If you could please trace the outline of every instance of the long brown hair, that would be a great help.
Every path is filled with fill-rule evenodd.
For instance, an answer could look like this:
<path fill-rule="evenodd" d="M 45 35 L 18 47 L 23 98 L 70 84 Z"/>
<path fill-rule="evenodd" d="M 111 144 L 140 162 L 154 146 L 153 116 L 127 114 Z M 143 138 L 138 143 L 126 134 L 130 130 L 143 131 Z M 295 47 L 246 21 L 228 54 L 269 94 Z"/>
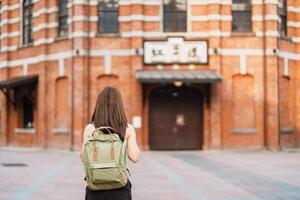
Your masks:
<path fill-rule="evenodd" d="M 93 124 L 97 127 L 104 126 L 110 126 L 115 130 L 122 140 L 124 140 L 125 133 L 127 125 L 127 120 L 123 105 L 122 98 L 120 93 L 118 89 L 114 87 L 108 86 L 103 89 L 98 96 L 96 104 L 93 115 L 91 120 Z"/>

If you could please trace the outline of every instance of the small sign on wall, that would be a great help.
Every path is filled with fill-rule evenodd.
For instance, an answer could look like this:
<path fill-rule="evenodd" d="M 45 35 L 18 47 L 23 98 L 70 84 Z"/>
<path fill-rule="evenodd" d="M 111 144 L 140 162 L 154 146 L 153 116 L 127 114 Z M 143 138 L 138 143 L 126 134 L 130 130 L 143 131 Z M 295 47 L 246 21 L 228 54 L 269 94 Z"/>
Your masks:
<path fill-rule="evenodd" d="M 208 46 L 207 41 L 186 41 L 182 38 L 170 38 L 166 41 L 145 41 L 144 46 L 144 62 L 147 64 L 173 64 L 175 63 L 180 64 L 208 64 Z"/>
<path fill-rule="evenodd" d="M 141 128 L 142 124 L 141 120 L 141 116 L 133 116 L 132 120 L 132 124 L 134 128 Z"/>

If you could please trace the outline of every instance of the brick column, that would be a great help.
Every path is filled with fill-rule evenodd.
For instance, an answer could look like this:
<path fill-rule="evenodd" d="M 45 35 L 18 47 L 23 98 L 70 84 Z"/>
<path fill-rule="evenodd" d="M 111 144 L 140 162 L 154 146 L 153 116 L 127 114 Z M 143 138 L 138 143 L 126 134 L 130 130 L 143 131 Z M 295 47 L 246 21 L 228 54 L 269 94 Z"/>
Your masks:
<path fill-rule="evenodd" d="M 265 62 L 265 68 L 266 78 L 264 88 L 265 86 L 265 102 L 266 100 L 265 107 L 266 114 L 265 130 L 266 144 L 267 148 L 272 149 L 278 149 L 279 147 L 279 87 L 279 75 L 278 62 L 278 58 L 275 51 L 273 54 L 273 49 L 277 51 L 278 45 L 278 37 L 269 37 L 267 33 L 270 32 L 278 31 L 278 22 L 271 20 L 264 20 L 265 26 L 265 33 L 263 33 L 267 35 L 265 42 L 265 49 L 266 53 Z M 265 4 L 265 15 L 277 15 L 278 8 L 276 4 Z"/>

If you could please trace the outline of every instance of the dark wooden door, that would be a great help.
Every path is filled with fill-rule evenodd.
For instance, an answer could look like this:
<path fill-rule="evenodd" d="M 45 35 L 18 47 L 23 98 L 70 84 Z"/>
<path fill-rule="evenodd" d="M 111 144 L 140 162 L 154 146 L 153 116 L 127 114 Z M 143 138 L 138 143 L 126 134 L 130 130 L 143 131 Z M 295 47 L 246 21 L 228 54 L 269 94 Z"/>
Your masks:
<path fill-rule="evenodd" d="M 201 149 L 203 144 L 203 99 L 201 93 L 194 88 L 183 86 L 184 87 L 165 86 L 154 90 L 150 96 L 149 132 L 150 149 L 155 150 L 184 150 Z"/>

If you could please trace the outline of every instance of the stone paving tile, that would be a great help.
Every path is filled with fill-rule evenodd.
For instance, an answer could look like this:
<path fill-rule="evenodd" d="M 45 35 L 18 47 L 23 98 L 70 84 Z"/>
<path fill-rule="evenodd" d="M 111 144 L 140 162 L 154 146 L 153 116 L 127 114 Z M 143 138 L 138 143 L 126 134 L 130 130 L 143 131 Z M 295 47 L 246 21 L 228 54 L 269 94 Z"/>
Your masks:
<path fill-rule="evenodd" d="M 300 185 L 296 186 L 287 182 L 272 178 L 272 177 L 254 173 L 250 171 L 246 171 L 233 165 L 225 164 L 219 161 L 217 162 L 202 156 L 186 154 L 187 155 L 175 155 L 175 157 L 183 160 L 197 167 L 203 171 L 209 172 L 214 175 L 220 178 L 225 180 L 229 183 L 233 184 L 253 194 L 262 199 L 271 199 L 275 200 L 295 198 L 296 199 L 300 199 Z M 276 175 L 276 173 L 273 174 Z"/>
<path fill-rule="evenodd" d="M 130 179 L 133 185 L 132 192 L 134 200 L 240 200 L 300 200 L 300 151 L 292 153 L 288 152 L 263 152 L 222 151 L 204 152 L 194 151 L 188 152 L 144 152 L 141 160 L 137 165 L 127 162 L 132 175 Z M 78 152 L 50 150 L 32 150 L 12 148 L 0 148 L 0 195 L 0 200 L 19 200 L 28 199 L 39 200 L 44 199 L 55 200 L 66 199 L 79 200 L 84 199 L 85 189 L 83 166 L 80 161 Z M 3 167 L 1 163 L 9 163 L 11 162 L 26 163 L 27 167 Z"/>

